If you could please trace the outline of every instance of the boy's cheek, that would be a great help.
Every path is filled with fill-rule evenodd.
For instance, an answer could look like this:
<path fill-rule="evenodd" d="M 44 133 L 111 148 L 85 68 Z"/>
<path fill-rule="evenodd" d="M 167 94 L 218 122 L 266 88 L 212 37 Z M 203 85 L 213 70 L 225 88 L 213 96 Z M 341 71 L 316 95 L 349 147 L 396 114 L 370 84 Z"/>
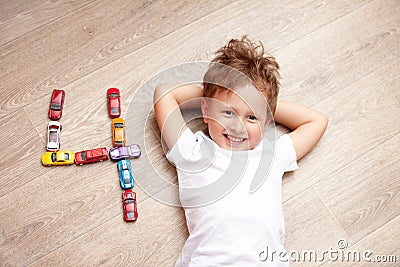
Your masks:
<path fill-rule="evenodd" d="M 214 114 L 210 114 L 210 115 L 209 119 L 214 121 L 213 122 L 217 124 L 221 127 L 224 127 L 224 129 L 226 124 L 227 126 L 227 124 L 229 120 L 229 119 L 224 117 L 224 116 Z"/>

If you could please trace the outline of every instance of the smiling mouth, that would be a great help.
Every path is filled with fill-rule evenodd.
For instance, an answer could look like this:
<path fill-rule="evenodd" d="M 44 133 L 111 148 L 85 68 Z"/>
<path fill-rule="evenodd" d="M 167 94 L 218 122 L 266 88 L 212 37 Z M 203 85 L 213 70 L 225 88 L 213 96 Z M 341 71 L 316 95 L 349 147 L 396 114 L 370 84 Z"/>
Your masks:
<path fill-rule="evenodd" d="M 225 137 L 226 138 L 233 143 L 241 143 L 247 140 L 247 138 L 245 138 L 235 137 L 227 134 L 223 134 Z"/>

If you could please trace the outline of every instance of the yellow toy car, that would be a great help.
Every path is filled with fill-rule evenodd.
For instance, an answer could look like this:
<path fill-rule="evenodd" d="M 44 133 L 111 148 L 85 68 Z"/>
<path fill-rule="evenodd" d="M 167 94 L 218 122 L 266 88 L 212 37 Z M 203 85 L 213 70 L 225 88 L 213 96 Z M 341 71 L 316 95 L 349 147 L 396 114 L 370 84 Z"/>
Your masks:
<path fill-rule="evenodd" d="M 126 145 L 125 132 L 125 121 L 121 118 L 116 118 L 112 120 L 112 143 L 113 147 L 117 147 L 124 146 Z"/>
<path fill-rule="evenodd" d="M 42 156 L 42 163 L 44 166 L 48 166 L 69 165 L 74 164 L 74 158 L 75 160 L 74 154 L 73 152 L 65 150 L 61 151 L 53 152 L 45 152 Z"/>

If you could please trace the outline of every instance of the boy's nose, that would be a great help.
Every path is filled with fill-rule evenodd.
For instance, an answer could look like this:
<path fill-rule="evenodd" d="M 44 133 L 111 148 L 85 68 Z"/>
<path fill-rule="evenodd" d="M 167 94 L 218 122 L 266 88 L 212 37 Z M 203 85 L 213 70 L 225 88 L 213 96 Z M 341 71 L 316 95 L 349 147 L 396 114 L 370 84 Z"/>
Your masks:
<path fill-rule="evenodd" d="M 243 122 L 238 118 L 234 118 L 236 119 L 232 119 L 232 121 L 227 125 L 227 129 L 230 135 L 231 134 L 242 135 L 246 133 L 246 129 L 243 124 Z M 240 137 L 242 137 L 241 135 Z"/>

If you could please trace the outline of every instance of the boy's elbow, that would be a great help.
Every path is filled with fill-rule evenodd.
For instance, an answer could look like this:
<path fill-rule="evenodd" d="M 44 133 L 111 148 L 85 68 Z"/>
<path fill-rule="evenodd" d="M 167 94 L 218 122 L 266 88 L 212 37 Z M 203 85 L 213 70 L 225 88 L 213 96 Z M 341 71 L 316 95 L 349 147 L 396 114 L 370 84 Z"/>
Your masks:
<path fill-rule="evenodd" d="M 159 86 L 158 84 L 154 90 L 153 97 L 153 104 L 156 104 L 160 99 L 166 91 L 166 85 L 164 84 L 160 84 Z"/>
<path fill-rule="evenodd" d="M 324 133 L 328 126 L 329 120 L 327 116 L 325 114 L 319 113 L 318 120 L 318 122 L 321 128 L 322 133 Z"/>
<path fill-rule="evenodd" d="M 160 96 L 160 87 L 158 86 L 156 86 L 155 90 L 154 88 L 153 97 L 153 104 L 157 104 L 156 103 Z"/>

